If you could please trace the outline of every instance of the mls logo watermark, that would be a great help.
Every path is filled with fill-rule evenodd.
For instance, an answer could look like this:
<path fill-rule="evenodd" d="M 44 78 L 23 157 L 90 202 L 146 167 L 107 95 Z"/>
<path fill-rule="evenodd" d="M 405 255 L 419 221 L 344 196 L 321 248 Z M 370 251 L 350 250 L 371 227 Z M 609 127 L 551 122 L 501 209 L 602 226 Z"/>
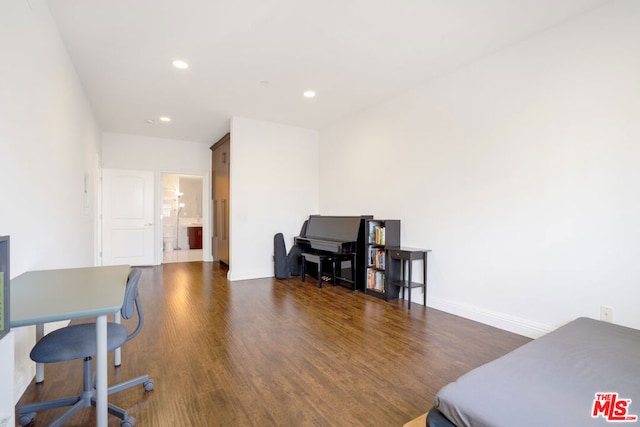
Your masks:
<path fill-rule="evenodd" d="M 631 399 L 627 399 L 619 398 L 618 393 L 596 393 L 595 398 L 593 403 L 592 416 L 594 418 L 601 416 L 610 422 L 634 422 L 638 420 L 638 416 L 628 414 L 629 408 L 632 401 Z"/>

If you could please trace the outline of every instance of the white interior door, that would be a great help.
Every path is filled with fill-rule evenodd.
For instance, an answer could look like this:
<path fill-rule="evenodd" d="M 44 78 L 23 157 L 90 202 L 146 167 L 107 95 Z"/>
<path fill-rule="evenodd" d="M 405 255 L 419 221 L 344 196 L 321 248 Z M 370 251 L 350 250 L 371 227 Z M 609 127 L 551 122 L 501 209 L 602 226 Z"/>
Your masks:
<path fill-rule="evenodd" d="M 102 193 L 103 197 L 102 232 L 102 265 L 109 265 L 129 264 L 134 265 L 154 265 L 155 236 L 153 224 L 154 213 L 154 174 L 150 171 L 140 171 L 103 169 Z"/>

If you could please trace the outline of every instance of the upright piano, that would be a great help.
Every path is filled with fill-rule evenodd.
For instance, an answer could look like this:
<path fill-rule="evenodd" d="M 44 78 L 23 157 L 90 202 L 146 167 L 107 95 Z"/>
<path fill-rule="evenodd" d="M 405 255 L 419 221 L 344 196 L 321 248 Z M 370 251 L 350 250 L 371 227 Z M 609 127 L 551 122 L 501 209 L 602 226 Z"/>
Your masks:
<path fill-rule="evenodd" d="M 356 289 L 364 290 L 365 260 L 364 248 L 365 242 L 364 219 L 371 219 L 373 216 L 331 216 L 311 215 L 307 221 L 306 232 L 302 235 L 294 238 L 295 245 L 299 246 L 303 252 L 313 252 L 321 254 L 344 255 L 350 255 L 355 254 L 355 266 L 356 276 L 354 280 Z"/>

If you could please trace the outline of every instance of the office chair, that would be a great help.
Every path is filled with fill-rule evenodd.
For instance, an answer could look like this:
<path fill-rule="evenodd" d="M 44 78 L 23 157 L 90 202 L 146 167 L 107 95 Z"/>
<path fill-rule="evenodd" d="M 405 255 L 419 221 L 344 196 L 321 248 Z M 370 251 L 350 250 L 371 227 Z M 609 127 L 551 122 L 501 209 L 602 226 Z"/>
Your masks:
<path fill-rule="evenodd" d="M 82 395 L 60 399 L 23 405 L 19 409 L 19 421 L 22 426 L 28 425 L 35 419 L 37 411 L 62 407 L 70 406 L 72 407 L 48 426 L 60 426 L 80 409 L 91 406 L 95 406 L 96 391 L 93 382 L 91 358 L 96 355 L 96 331 L 95 322 L 68 326 L 52 332 L 43 337 L 33 348 L 29 356 L 36 363 L 51 363 L 79 359 L 83 359 L 83 390 Z M 141 274 L 140 268 L 133 268 L 129 274 L 121 314 L 124 319 L 129 319 L 133 317 L 135 307 L 138 317 L 138 325 L 130 335 L 125 325 L 109 322 L 107 326 L 107 347 L 109 352 L 114 350 L 136 336 L 140 331 L 144 322 L 144 318 L 138 292 L 138 284 Z M 134 379 L 108 388 L 108 394 L 112 394 L 137 385 L 142 384 L 145 390 L 149 391 L 153 389 L 154 383 L 147 374 Z M 108 408 L 109 413 L 121 418 L 121 427 L 132 427 L 135 423 L 135 418 L 128 415 L 127 411 L 109 403 Z"/>

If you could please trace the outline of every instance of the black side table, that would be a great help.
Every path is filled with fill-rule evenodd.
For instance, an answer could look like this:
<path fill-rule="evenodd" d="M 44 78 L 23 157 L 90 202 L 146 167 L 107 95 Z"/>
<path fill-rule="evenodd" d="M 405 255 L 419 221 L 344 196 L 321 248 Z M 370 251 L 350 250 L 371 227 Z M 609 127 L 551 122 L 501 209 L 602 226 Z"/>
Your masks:
<path fill-rule="evenodd" d="M 431 250 L 405 247 L 391 247 L 386 249 L 386 253 L 388 261 L 387 272 L 387 278 L 390 286 L 396 286 L 402 288 L 402 297 L 404 300 L 404 290 L 408 288 L 409 311 L 411 308 L 411 292 L 412 288 L 421 287 L 423 292 L 423 303 L 426 308 L 427 265 L 427 254 Z M 412 268 L 413 260 L 423 259 L 423 283 L 412 282 Z M 405 272 L 408 272 L 408 277 L 404 280 Z"/>

